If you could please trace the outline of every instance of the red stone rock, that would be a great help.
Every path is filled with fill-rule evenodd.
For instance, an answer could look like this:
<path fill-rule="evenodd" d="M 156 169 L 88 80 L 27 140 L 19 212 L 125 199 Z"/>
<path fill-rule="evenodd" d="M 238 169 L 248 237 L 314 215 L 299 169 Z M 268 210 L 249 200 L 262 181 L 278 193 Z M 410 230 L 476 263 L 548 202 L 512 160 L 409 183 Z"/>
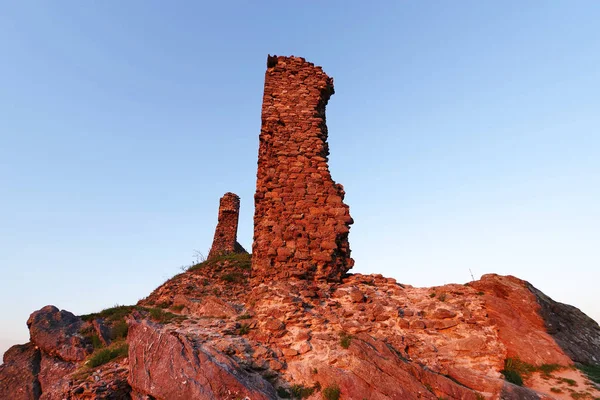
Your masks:
<path fill-rule="evenodd" d="M 231 400 L 248 397 L 254 400 L 266 400 L 276 398 L 275 392 L 272 386 L 258 375 L 245 372 L 234 360 L 210 347 L 202 345 L 193 339 L 146 322 L 134 322 L 130 324 L 128 340 L 129 344 L 129 382 L 134 392 L 160 399 L 179 400 L 212 400 L 216 399 Z"/>
<path fill-rule="evenodd" d="M 236 194 L 227 192 L 220 200 L 218 219 L 218 223 L 216 228 L 212 246 L 209 252 L 208 260 L 218 256 L 233 253 L 246 253 L 246 251 L 237 241 L 237 235 L 240 203 L 240 199 Z"/>
<path fill-rule="evenodd" d="M 255 282 L 292 277 L 306 279 L 337 281 L 353 266 L 348 241 L 348 227 L 352 222 L 348 208 L 343 202 L 344 189 L 331 179 L 327 163 L 327 157 L 329 153 L 325 120 L 325 108 L 330 96 L 334 93 L 332 80 L 321 69 L 299 57 L 270 57 L 265 79 L 262 113 L 255 205 L 252 274 Z M 293 246 L 282 246 L 282 242 L 297 241 Z M 308 255 L 307 249 L 316 250 Z"/>

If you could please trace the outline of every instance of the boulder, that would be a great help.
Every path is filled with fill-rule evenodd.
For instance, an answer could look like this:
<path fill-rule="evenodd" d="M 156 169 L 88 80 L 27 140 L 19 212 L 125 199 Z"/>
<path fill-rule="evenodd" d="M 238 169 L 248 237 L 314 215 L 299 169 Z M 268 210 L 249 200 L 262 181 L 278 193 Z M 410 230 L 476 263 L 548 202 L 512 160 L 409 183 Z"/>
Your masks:
<path fill-rule="evenodd" d="M 3 363 L 0 367 L 0 399 L 13 400 L 38 400 L 41 394 L 41 389 L 38 375 L 40 368 L 40 359 L 41 355 L 39 350 L 33 343 L 29 343 L 22 345 L 17 345 L 13 346 L 5 352 L 3 359 Z"/>
<path fill-rule="evenodd" d="M 49 355 L 58 357 L 65 361 L 81 361 L 87 357 L 92 351 L 91 347 L 80 334 L 79 332 L 83 324 L 82 320 L 66 310 L 60 310 L 54 306 L 49 305 L 31 314 L 27 322 L 30 333 L 31 341 L 43 351 Z"/>
<path fill-rule="evenodd" d="M 232 400 L 247 397 L 256 400 L 276 398 L 274 387 L 259 375 L 246 372 L 230 357 L 220 353 L 210 346 L 201 344 L 196 338 L 157 325 L 147 321 L 131 321 L 128 338 L 129 346 L 129 382 L 136 397 L 142 399 L 144 395 L 159 399 L 180 400 L 194 399 L 199 400 Z"/>

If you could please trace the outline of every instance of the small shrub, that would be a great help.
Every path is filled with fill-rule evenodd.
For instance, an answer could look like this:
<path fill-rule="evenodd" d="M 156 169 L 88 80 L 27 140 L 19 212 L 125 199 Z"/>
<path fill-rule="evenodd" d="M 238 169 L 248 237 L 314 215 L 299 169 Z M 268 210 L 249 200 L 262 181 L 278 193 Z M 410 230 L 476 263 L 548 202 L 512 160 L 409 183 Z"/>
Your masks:
<path fill-rule="evenodd" d="M 536 368 L 545 375 L 549 375 L 553 372 L 561 369 L 562 367 L 561 365 L 557 364 L 543 364 Z"/>
<path fill-rule="evenodd" d="M 172 304 L 167 301 L 163 301 L 161 302 L 156 304 L 156 307 L 161 308 L 170 308 L 168 307 Z"/>
<path fill-rule="evenodd" d="M 432 298 L 433 298 L 437 295 L 436 294 L 435 292 L 431 293 L 430 293 L 429 297 Z"/>
<path fill-rule="evenodd" d="M 250 329 L 250 324 L 241 324 L 239 328 L 238 329 L 238 334 L 240 335 L 244 335 L 249 333 Z"/>
<path fill-rule="evenodd" d="M 591 380 L 595 382 L 600 384 L 600 365 L 596 365 L 576 364 L 577 368 L 585 374 Z"/>
<path fill-rule="evenodd" d="M 324 400 L 338 400 L 340 399 L 341 391 L 338 385 L 336 383 L 325 388 L 322 392 L 322 396 Z"/>
<path fill-rule="evenodd" d="M 500 371 L 504 376 L 507 381 L 516 385 L 521 386 L 523 385 L 523 380 L 521 375 L 518 371 L 510 369 L 509 370 L 505 369 L 501 371 Z"/>
<path fill-rule="evenodd" d="M 181 312 L 185 306 L 186 305 L 180 304 L 178 305 L 172 305 L 170 308 L 175 311 L 177 312 Z"/>
<path fill-rule="evenodd" d="M 103 344 L 100 339 L 98 335 L 94 333 L 90 337 L 92 344 L 93 348 L 96 349 L 103 347 Z"/>
<path fill-rule="evenodd" d="M 234 272 L 226 273 L 221 276 L 221 280 L 232 283 L 237 283 L 242 282 L 245 278 L 245 276 L 240 272 L 236 271 Z"/>
<path fill-rule="evenodd" d="M 477 291 L 477 295 L 482 296 L 485 294 L 483 291 L 479 291 L 478 293 Z"/>
<path fill-rule="evenodd" d="M 441 302 L 445 302 L 447 294 L 446 296 L 446 293 L 443 293 L 439 295 L 438 298 Z"/>
<path fill-rule="evenodd" d="M 570 386 L 575 387 L 573 386 L 578 386 L 577 382 L 575 380 L 567 378 L 561 378 L 560 381 L 566 383 Z"/>
<path fill-rule="evenodd" d="M 290 394 L 285 388 L 280 387 L 277 389 L 277 393 L 278 397 L 282 398 L 287 399 L 291 397 Z"/>
<path fill-rule="evenodd" d="M 150 318 L 156 322 L 164 324 L 172 321 L 175 319 L 181 318 L 181 317 L 169 312 L 167 312 L 159 308 L 151 308 L 149 314 L 150 312 Z"/>
<path fill-rule="evenodd" d="M 128 345 L 125 343 L 120 343 L 120 344 L 103 349 L 93 353 L 87 363 L 88 367 L 94 368 L 107 363 L 112 360 L 117 358 L 126 356 L 128 353 Z"/>
<path fill-rule="evenodd" d="M 91 321 L 98 318 L 102 318 L 111 321 L 115 321 L 124 319 L 127 316 L 133 311 L 142 309 L 142 307 L 134 306 L 122 306 L 118 305 L 111 308 L 105 309 L 97 313 L 93 313 L 80 316 L 84 321 Z"/>
<path fill-rule="evenodd" d="M 238 317 L 237 316 L 237 320 L 243 320 L 250 319 L 253 317 L 250 314 L 246 313 L 244 314 L 243 314 Z"/>
<path fill-rule="evenodd" d="M 313 368 L 311 372 L 313 373 L 311 374 L 316 374 L 314 375 L 318 374 L 318 370 L 315 366 L 315 368 Z"/>
<path fill-rule="evenodd" d="M 112 326 L 111 333 L 111 339 L 116 340 L 114 339 L 119 339 L 124 338 L 127 336 L 128 332 L 128 325 L 126 321 L 122 320 L 117 322 Z"/>
<path fill-rule="evenodd" d="M 303 385 L 299 385 L 295 384 L 296 385 L 292 385 L 290 389 L 290 393 L 293 398 L 298 398 L 302 399 L 308 397 L 314 393 L 314 389 L 305 387 Z"/>
<path fill-rule="evenodd" d="M 558 393 L 562 393 L 562 390 L 561 389 L 556 387 L 552 387 L 550 390 L 552 391 L 550 392 Z"/>
<path fill-rule="evenodd" d="M 352 336 L 344 332 L 340 334 L 340 344 L 344 349 L 348 349 L 350 346 L 352 338 Z"/>

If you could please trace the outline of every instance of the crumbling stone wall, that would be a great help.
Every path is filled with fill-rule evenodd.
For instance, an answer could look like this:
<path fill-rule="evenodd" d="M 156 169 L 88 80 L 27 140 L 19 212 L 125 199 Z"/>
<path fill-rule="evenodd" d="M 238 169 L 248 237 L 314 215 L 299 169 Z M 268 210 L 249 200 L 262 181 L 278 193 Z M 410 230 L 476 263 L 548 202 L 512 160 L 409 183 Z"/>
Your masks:
<path fill-rule="evenodd" d="M 218 256 L 231 253 L 246 253 L 245 249 L 237 242 L 237 236 L 240 202 L 240 198 L 236 194 L 228 192 L 220 199 L 218 222 L 215 232 L 213 243 L 209 252 L 208 259 Z"/>
<path fill-rule="evenodd" d="M 325 74 L 321 68 L 298 57 L 268 56 L 262 110 L 262 126 L 260 136 L 255 206 L 252 275 L 255 282 L 259 281 L 293 277 L 307 279 L 336 281 L 353 266 L 348 239 L 349 227 L 353 222 L 349 214 L 349 207 L 343 203 L 344 193 L 343 187 L 332 180 L 327 163 L 329 152 L 327 141 L 328 134 L 325 118 L 325 108 L 330 96 L 334 93 L 333 80 Z"/>

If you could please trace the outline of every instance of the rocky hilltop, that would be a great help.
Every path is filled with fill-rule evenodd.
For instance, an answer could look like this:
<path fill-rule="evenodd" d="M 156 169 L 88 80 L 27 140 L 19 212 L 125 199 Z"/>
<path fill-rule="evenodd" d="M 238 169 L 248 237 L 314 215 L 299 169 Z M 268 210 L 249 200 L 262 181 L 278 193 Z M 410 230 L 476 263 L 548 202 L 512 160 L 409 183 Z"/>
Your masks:
<path fill-rule="evenodd" d="M 33 313 L 27 321 L 31 342 L 9 348 L 0 367 L 0 400 L 114 399 L 157 400 L 215 399 L 222 400 L 297 399 L 600 399 L 600 326 L 578 309 L 553 301 L 529 283 L 511 276 L 485 275 L 478 281 L 420 289 L 380 275 L 349 274 L 353 265 L 348 238 L 352 218 L 344 201 L 344 188 L 332 180 L 327 163 L 328 153 L 325 107 L 333 91 L 333 80 L 319 68 L 301 58 L 269 56 L 265 81 L 255 203 L 253 254 L 248 254 L 236 240 L 240 197 L 228 192 L 220 201 L 218 224 L 209 258 L 164 283 L 136 305 L 115 307 L 81 317 L 49 305 Z"/>

